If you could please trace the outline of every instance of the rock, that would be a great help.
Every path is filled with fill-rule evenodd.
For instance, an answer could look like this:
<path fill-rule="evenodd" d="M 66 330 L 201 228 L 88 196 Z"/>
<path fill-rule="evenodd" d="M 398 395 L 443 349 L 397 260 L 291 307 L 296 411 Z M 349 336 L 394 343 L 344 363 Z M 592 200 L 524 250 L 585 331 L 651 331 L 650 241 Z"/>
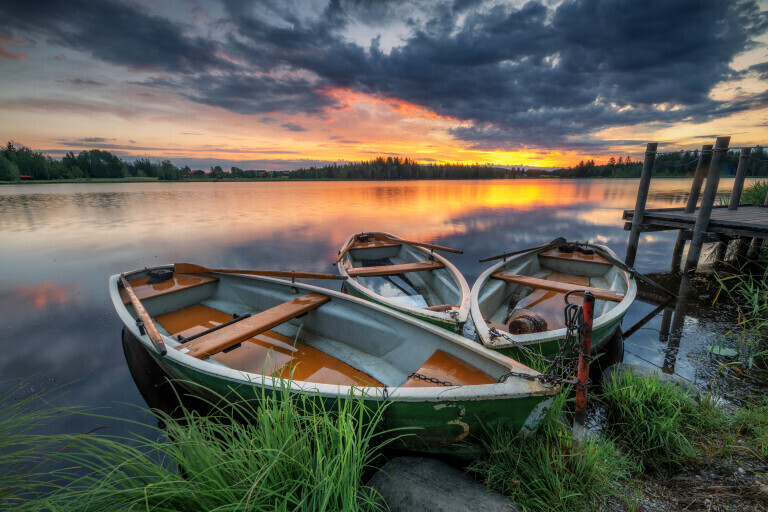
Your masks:
<path fill-rule="evenodd" d="M 656 375 L 662 383 L 666 382 L 671 383 L 677 386 L 683 391 L 689 393 L 692 398 L 698 398 L 700 395 L 700 391 L 694 383 L 676 374 L 667 374 L 660 371 L 660 369 L 622 363 L 617 363 L 605 369 L 602 374 L 601 378 L 604 383 L 613 375 L 619 376 L 630 372 L 640 377 L 649 378 Z"/>
<path fill-rule="evenodd" d="M 486 490 L 484 486 L 468 477 L 459 470 L 443 462 L 434 459 L 413 457 L 399 457 L 390 461 L 371 478 L 367 485 L 374 487 L 384 498 L 389 510 L 393 512 L 423 510 L 439 512 L 464 512 L 468 510 L 482 510 L 486 512 L 498 512 L 521 511 L 520 507 L 508 498 L 500 494 Z"/>

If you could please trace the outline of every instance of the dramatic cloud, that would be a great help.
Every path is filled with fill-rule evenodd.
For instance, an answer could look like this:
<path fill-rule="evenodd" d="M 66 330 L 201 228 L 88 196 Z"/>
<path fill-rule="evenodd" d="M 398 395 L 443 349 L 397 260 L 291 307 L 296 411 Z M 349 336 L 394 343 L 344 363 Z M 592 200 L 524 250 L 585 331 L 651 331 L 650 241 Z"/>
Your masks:
<path fill-rule="evenodd" d="M 0 4 L 0 13 L 10 37 L 38 38 L 52 44 L 86 53 L 111 64 L 153 73 L 141 82 L 199 103 L 258 118 L 261 123 L 278 123 L 276 113 L 309 115 L 323 120 L 348 106 L 339 90 L 409 103 L 456 121 L 449 134 L 477 149 L 536 147 L 585 147 L 590 135 L 609 128 L 645 124 L 664 126 L 685 121 L 702 122 L 732 113 L 768 106 L 767 95 L 742 92 L 736 100 L 715 99 L 714 91 L 725 82 L 750 74 L 764 80 L 768 75 L 768 63 L 759 63 L 739 72 L 730 67 L 736 57 L 759 46 L 758 39 L 768 31 L 768 16 L 757 0 L 585 0 L 506 2 L 488 0 L 414 1 L 332 0 L 328 3 L 232 0 L 202 5 L 195 27 L 152 4 L 140 5 L 110 0 L 97 2 L 45 0 L 41 2 L 7 1 Z M 306 131 L 304 122 L 280 124 L 288 131 Z M 85 78 L 71 84 L 98 85 Z"/>

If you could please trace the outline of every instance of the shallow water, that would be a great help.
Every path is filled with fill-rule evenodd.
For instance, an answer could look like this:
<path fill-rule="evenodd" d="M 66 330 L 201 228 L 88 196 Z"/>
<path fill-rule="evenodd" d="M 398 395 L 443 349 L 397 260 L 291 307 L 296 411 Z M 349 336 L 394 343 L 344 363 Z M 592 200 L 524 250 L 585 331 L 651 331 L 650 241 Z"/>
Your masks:
<path fill-rule="evenodd" d="M 107 279 L 111 274 L 163 263 L 190 262 L 211 267 L 260 268 L 332 272 L 331 262 L 351 232 L 387 231 L 406 239 L 426 241 L 465 250 L 463 255 L 448 254 L 471 285 L 487 264 L 477 259 L 552 241 L 557 236 L 606 244 L 623 258 L 629 233 L 623 230 L 622 210 L 634 208 L 638 180 L 536 180 L 377 182 L 153 183 L 20 185 L 0 187 L 0 309 L 3 321 L 0 330 L 0 394 L 10 391 L 18 378 L 27 381 L 15 390 L 19 396 L 62 385 L 68 394 L 57 403 L 103 408 L 108 414 L 151 422 L 147 413 L 136 408 L 145 404 L 130 375 L 120 341 L 121 326 L 107 293 Z M 710 379 L 718 363 L 710 359 L 705 347 L 726 338 L 734 315 L 694 296 L 688 307 L 677 353 L 670 356 L 662 311 L 626 340 L 624 361 L 664 367 L 699 383 Z M 643 234 L 636 265 L 642 273 L 666 273 L 676 232 Z M 690 186 L 689 179 L 655 179 L 647 207 L 683 206 Z M 71 417 L 56 424 L 56 431 L 87 431 L 93 428 L 93 418 Z M 657 306 L 637 300 L 622 324 L 625 331 Z M 720 192 L 729 192 L 733 180 L 723 179 Z M 118 433 L 130 428 L 104 420 Z M 327 280 L 312 283 L 328 287 Z"/>

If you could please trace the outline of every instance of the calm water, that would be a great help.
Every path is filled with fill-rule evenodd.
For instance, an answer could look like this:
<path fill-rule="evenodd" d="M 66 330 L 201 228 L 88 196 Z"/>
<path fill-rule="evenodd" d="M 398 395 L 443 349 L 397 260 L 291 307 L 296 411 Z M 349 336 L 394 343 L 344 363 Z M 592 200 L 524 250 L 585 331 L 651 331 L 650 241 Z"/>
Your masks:
<path fill-rule="evenodd" d="M 287 269 L 332 272 L 332 258 L 353 231 L 388 231 L 410 240 L 428 241 L 465 250 L 463 255 L 448 254 L 471 285 L 487 264 L 477 263 L 480 258 L 547 242 L 558 236 L 606 244 L 623 258 L 629 233 L 623 230 L 622 210 L 634 208 L 638 180 L 544 180 L 380 182 L 64 184 L 0 186 L 0 395 L 15 387 L 18 396 L 63 385 L 68 394 L 57 403 L 102 408 L 109 414 L 148 421 L 148 415 L 135 407 L 145 405 L 128 371 L 121 343 L 121 326 L 107 294 L 108 275 L 157 264 L 188 261 L 210 267 Z M 687 316 L 673 371 L 691 380 L 708 379 L 711 372 L 704 347 L 720 338 L 729 325 L 705 303 Z M 662 322 L 661 313 L 626 341 L 625 361 L 662 367 L 667 343 L 659 334 Z M 637 259 L 637 269 L 644 273 L 668 271 L 675 232 L 644 234 Z M 683 206 L 691 183 L 687 180 L 659 179 L 653 184 L 648 207 Z M 72 417 L 55 424 L 59 431 L 89 431 L 99 419 Z M 624 330 L 653 310 L 653 305 L 637 301 L 624 319 Z M 103 419 L 117 433 L 129 428 Z M 732 180 L 721 181 L 721 192 L 729 191 Z M 19 388 L 15 379 L 27 379 Z"/>

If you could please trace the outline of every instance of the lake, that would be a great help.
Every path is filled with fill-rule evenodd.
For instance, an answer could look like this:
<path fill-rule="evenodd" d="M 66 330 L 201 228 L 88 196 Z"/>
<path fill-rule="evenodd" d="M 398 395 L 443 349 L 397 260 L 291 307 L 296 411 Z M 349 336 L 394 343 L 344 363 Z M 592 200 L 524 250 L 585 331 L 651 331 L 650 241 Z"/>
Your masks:
<path fill-rule="evenodd" d="M 638 179 L 586 180 L 527 179 L 483 181 L 152 183 L 23 185 L 0 187 L 0 311 L 3 322 L 0 328 L 0 394 L 27 395 L 56 387 L 67 392 L 55 402 L 60 405 L 83 405 L 109 415 L 152 422 L 151 415 L 137 408 L 146 405 L 129 374 L 121 343 L 121 325 L 108 296 L 107 279 L 112 274 L 164 263 L 189 262 L 211 267 L 276 269 L 333 272 L 332 260 L 352 232 L 385 231 L 406 238 L 462 249 L 464 254 L 447 254 L 471 284 L 489 263 L 477 263 L 483 257 L 546 243 L 558 236 L 608 245 L 623 259 L 629 233 L 623 230 L 622 210 L 634 208 Z M 722 338 L 731 325 L 705 302 L 687 315 L 673 371 L 690 380 L 708 380 L 715 366 L 707 357 L 706 346 Z M 664 365 L 666 342 L 660 331 L 663 318 L 661 312 L 626 340 L 624 361 L 652 366 Z M 636 263 L 641 273 L 667 273 L 676 231 L 643 234 Z M 650 192 L 648 207 L 684 206 L 690 186 L 690 179 L 655 179 Z M 110 425 L 114 434 L 136 429 L 116 421 L 69 415 L 51 427 L 57 431 L 86 432 L 99 425 Z M 637 300 L 624 319 L 623 331 L 652 311 L 655 306 Z M 720 192 L 729 194 L 733 179 L 722 179 Z M 327 280 L 312 283 L 329 287 Z"/>

